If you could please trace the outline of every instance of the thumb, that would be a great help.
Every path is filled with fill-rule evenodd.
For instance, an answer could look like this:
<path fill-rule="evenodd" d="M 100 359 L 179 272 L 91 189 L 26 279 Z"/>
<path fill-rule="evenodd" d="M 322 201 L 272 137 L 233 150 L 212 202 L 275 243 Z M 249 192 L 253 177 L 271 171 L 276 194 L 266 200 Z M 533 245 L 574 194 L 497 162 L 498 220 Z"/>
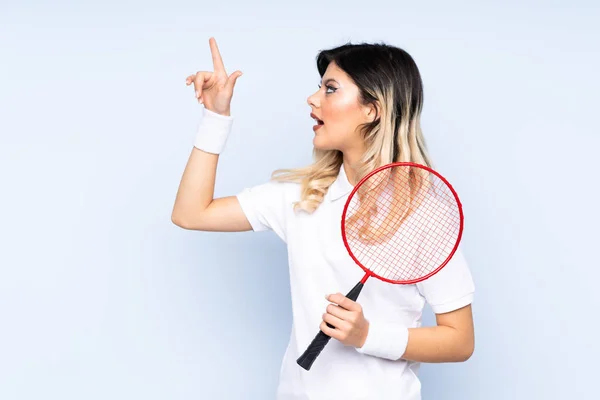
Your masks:
<path fill-rule="evenodd" d="M 234 86 L 238 78 L 244 74 L 240 71 L 236 71 L 230 75 L 226 83 L 226 86 L 227 84 L 228 88 L 233 89 Z"/>

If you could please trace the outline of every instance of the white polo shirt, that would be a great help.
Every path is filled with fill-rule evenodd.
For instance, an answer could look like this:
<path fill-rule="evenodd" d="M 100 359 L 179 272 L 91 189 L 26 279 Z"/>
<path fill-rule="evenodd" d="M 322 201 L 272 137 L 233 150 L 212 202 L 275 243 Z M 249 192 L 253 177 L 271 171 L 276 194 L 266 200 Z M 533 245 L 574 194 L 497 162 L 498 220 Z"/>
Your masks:
<path fill-rule="evenodd" d="M 357 301 L 362 306 L 364 314 L 370 325 L 367 339 L 360 351 L 353 347 L 343 345 L 332 338 L 312 366 L 310 371 L 306 371 L 295 362 L 317 334 L 328 302 L 324 295 L 339 292 L 346 294 L 364 275 L 364 271 L 354 263 L 344 247 L 340 230 L 341 216 L 345 202 L 353 187 L 349 182 L 342 167 L 336 180 L 330 187 L 323 202 L 313 214 L 293 211 L 293 202 L 300 199 L 300 185 L 295 183 L 267 182 L 241 191 L 237 197 L 254 231 L 272 230 L 287 244 L 293 318 L 291 337 L 282 362 L 277 396 L 277 400 L 385 400 L 390 399 L 419 400 L 421 385 L 417 375 L 420 363 L 399 359 L 404 350 L 406 328 L 420 326 L 423 307 L 427 301 L 435 313 L 445 313 L 469 304 L 473 301 L 474 284 L 460 246 L 448 264 L 439 272 L 425 281 L 410 285 L 390 284 L 372 277 L 367 280 Z M 204 109 L 204 117 L 201 121 L 195 146 L 218 153 L 223 147 L 232 126 L 233 116 L 224 116 Z"/>
<path fill-rule="evenodd" d="M 293 210 L 293 202 L 300 199 L 300 185 L 295 183 L 269 182 L 245 189 L 236 196 L 254 231 L 272 230 L 287 244 L 293 317 L 291 336 L 281 367 L 277 399 L 282 400 L 360 399 L 379 400 L 393 399 L 412 400 L 420 399 L 420 382 L 417 376 L 419 363 L 364 354 L 332 338 L 308 371 L 297 365 L 296 360 L 305 350 L 317 333 L 328 303 L 324 295 L 339 292 L 346 294 L 364 275 L 364 271 L 351 259 L 344 246 L 340 229 L 341 216 L 345 202 L 353 187 L 349 182 L 342 166 L 337 179 L 328 190 L 323 202 L 313 214 Z M 357 301 L 362 306 L 365 317 L 370 322 L 369 335 L 365 346 L 384 353 L 389 349 L 390 356 L 399 351 L 403 354 L 403 349 L 394 349 L 394 343 L 370 343 L 383 328 L 392 332 L 406 328 L 420 326 L 423 307 L 427 300 L 435 313 L 449 312 L 469 304 L 473 301 L 474 284 L 460 245 L 450 262 L 437 274 L 425 281 L 410 285 L 390 284 L 372 277 L 368 279 Z"/>

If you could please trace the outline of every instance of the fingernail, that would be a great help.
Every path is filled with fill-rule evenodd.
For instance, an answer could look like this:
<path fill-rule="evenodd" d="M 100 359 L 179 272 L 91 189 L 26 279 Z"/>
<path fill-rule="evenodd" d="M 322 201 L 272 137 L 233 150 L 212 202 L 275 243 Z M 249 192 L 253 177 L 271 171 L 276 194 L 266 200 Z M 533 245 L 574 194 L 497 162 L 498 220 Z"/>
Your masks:
<path fill-rule="evenodd" d="M 197 90 L 195 93 L 197 98 L 199 98 L 199 93 Z"/>
<path fill-rule="evenodd" d="M 325 300 L 326 298 L 328 300 L 329 295 L 327 293 L 325 296 Z"/>

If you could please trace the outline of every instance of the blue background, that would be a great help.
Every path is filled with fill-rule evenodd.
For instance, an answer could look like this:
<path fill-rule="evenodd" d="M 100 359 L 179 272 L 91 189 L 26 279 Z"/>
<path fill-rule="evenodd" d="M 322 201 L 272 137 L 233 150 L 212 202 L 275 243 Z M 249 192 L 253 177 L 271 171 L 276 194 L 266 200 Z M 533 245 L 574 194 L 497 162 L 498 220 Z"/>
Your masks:
<path fill-rule="evenodd" d="M 455 186 L 464 204 L 466 228 L 462 245 L 475 280 L 476 351 L 467 363 L 422 365 L 423 399 L 589 399 L 597 397 L 599 280 L 598 239 L 600 186 L 598 180 L 600 62 L 597 2 L 443 2 L 353 1 L 281 3 L 231 1 L 219 2 L 19 2 L 0 2 L 0 290 L 0 399 L 272 399 L 292 322 L 285 246 L 273 233 L 210 233 L 184 230 L 171 223 L 170 216 L 179 181 L 189 155 L 202 111 L 184 77 L 199 70 L 213 70 L 207 39 L 216 38 L 229 73 L 241 69 L 232 104 L 234 128 L 218 168 L 216 196 L 234 195 L 245 187 L 265 182 L 274 168 L 300 166 L 311 161 L 313 124 L 306 98 L 317 89 L 319 79 L 314 60 L 318 50 L 353 41 L 383 41 L 406 49 L 416 60 L 425 83 L 424 133 L 437 169 Z M 434 324 L 432 312 L 426 308 L 425 325 Z"/>

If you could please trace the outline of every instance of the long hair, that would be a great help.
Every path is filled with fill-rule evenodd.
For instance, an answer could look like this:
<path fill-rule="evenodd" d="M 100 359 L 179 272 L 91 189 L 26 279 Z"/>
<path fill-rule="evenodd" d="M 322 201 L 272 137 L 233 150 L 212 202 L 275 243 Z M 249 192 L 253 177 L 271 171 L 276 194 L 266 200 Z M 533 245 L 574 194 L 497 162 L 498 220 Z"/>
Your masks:
<path fill-rule="evenodd" d="M 316 58 L 317 68 L 321 78 L 332 61 L 349 76 L 359 89 L 359 102 L 363 105 L 372 105 L 379 111 L 374 121 L 361 126 L 360 130 L 366 145 L 366 150 L 357 164 L 348 166 L 355 172 L 357 181 L 376 168 L 392 162 L 413 162 L 432 167 L 420 125 L 420 117 L 423 105 L 423 85 L 418 68 L 412 57 L 403 49 L 382 43 L 370 44 L 366 43 L 356 44 L 347 43 L 341 46 L 319 52 Z M 311 213 L 321 204 L 330 186 L 336 179 L 343 161 L 343 154 L 338 150 L 324 150 L 313 148 L 314 163 L 305 167 L 292 169 L 279 169 L 273 172 L 272 179 L 278 181 L 296 182 L 301 184 L 301 199 L 294 204 L 294 209 L 301 209 Z"/>

